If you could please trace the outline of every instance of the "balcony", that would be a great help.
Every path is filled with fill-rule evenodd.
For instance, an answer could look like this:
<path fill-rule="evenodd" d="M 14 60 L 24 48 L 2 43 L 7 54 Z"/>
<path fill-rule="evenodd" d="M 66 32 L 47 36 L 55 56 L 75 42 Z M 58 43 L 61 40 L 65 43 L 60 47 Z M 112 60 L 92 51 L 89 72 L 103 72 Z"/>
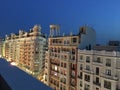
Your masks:
<path fill-rule="evenodd" d="M 59 73 L 59 70 L 52 69 L 50 70 L 58 73 Z"/>
<path fill-rule="evenodd" d="M 78 78 L 82 79 L 82 76 L 78 75 Z"/>
<path fill-rule="evenodd" d="M 90 60 L 86 60 L 86 63 L 90 63 Z"/>
<path fill-rule="evenodd" d="M 71 62 L 74 63 L 72 62 L 76 63 L 76 60 L 74 59 L 70 59 Z"/>
<path fill-rule="evenodd" d="M 111 90 L 111 86 L 109 86 L 105 84 L 104 87 L 105 88 L 108 90 Z"/>
<path fill-rule="evenodd" d="M 116 88 L 116 90 L 120 90 L 119 88 Z"/>
<path fill-rule="evenodd" d="M 71 67 L 72 70 L 76 70 L 76 68 L 75 67 Z"/>
<path fill-rule="evenodd" d="M 85 73 L 94 74 L 94 72 L 92 70 L 88 69 L 85 68 L 84 71 Z"/>
<path fill-rule="evenodd" d="M 106 66 L 111 67 L 111 64 L 110 63 L 106 63 Z"/>
<path fill-rule="evenodd" d="M 80 70 L 83 70 L 83 67 L 80 67 Z"/>
<path fill-rule="evenodd" d="M 118 81 L 119 77 L 118 79 L 118 76 L 108 75 L 104 73 L 103 74 L 102 72 L 101 77 L 113 80 Z"/>
<path fill-rule="evenodd" d="M 91 90 L 88 88 L 84 88 L 84 90 Z"/>
<path fill-rule="evenodd" d="M 75 76 L 76 75 L 71 75 L 71 79 L 72 77 L 74 80 Z"/>
<path fill-rule="evenodd" d="M 98 60 L 93 60 L 93 64 L 96 65 L 102 66 L 100 65 L 102 65 L 102 61 Z"/>
<path fill-rule="evenodd" d="M 61 83 L 66 84 L 66 81 L 64 80 L 60 80 Z"/>
<path fill-rule="evenodd" d="M 59 62 L 57 62 L 51 61 L 51 65 L 52 64 L 59 66 L 60 65 Z"/>
<path fill-rule="evenodd" d="M 94 84 L 98 86 L 102 86 L 101 85 L 99 82 L 95 81 L 93 81 L 93 85 Z"/>
<path fill-rule="evenodd" d="M 56 76 L 52 74 L 50 74 L 50 77 L 55 79 L 58 80 L 59 80 L 59 76 Z"/>
<path fill-rule="evenodd" d="M 88 82 L 90 82 L 90 79 L 86 78 L 84 80 Z"/>
<path fill-rule="evenodd" d="M 98 71 L 97 73 L 96 71 L 96 75 L 99 75 Z"/>
<path fill-rule="evenodd" d="M 70 85 L 73 87 L 75 87 L 76 86 L 74 82 L 73 84 L 71 81 Z"/>

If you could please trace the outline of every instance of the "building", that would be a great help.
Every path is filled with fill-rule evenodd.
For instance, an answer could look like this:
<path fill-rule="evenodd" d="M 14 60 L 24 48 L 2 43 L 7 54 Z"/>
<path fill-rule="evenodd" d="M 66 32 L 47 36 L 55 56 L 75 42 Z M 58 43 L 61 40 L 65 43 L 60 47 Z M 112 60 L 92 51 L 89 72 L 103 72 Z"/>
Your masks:
<path fill-rule="evenodd" d="M 115 47 L 111 49 L 111 46 L 104 46 L 104 48 L 100 46 L 95 47 L 95 50 L 78 50 L 77 72 L 78 72 L 77 75 L 77 90 L 120 90 L 120 46 L 118 50 L 116 49 L 118 48 L 117 45 L 115 49 Z"/>
<path fill-rule="evenodd" d="M 3 44 L 3 40 L 0 36 L 0 57 L 2 57 L 2 52 Z"/>
<path fill-rule="evenodd" d="M 41 27 L 39 25 L 35 25 L 29 32 L 26 32 L 22 30 L 19 30 L 19 34 L 15 34 L 13 33 L 10 35 L 6 35 L 6 37 L 4 43 L 4 52 L 3 57 L 9 61 L 11 62 L 15 62 L 18 66 L 19 67 L 23 70 L 36 77 L 43 72 L 44 64 L 45 64 L 44 60 L 45 48 L 46 43 L 46 39 L 45 35 L 41 33 Z"/>
<path fill-rule="evenodd" d="M 57 25 L 50 25 L 50 37 L 48 39 L 48 51 L 46 51 L 45 66 L 45 83 L 51 87 L 55 90 L 77 90 L 77 68 L 78 52 L 78 48 L 83 49 L 88 49 L 88 50 L 92 49 L 95 44 L 96 34 L 94 30 L 90 27 L 86 26 L 81 27 L 79 33 L 77 35 L 73 35 L 72 33 L 69 35 L 60 35 L 60 27 Z"/>
<path fill-rule="evenodd" d="M 108 44 L 110 46 L 120 46 L 120 41 L 109 41 Z"/>

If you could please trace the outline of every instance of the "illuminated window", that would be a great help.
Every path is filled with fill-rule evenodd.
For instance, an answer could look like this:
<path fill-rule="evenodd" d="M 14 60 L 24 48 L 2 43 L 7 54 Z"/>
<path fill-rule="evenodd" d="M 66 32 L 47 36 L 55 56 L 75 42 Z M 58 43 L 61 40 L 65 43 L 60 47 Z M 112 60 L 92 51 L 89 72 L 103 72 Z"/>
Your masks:
<path fill-rule="evenodd" d="M 57 66 L 55 66 L 55 71 L 57 71 Z"/>

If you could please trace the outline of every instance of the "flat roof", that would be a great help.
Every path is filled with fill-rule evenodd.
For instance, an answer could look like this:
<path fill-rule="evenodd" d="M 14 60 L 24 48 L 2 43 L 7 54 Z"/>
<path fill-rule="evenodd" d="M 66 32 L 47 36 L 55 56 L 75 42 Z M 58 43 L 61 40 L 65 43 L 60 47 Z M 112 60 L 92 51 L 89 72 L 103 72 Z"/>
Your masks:
<path fill-rule="evenodd" d="M 93 49 L 96 50 L 100 50 L 113 51 L 120 51 L 120 46 L 94 46 Z"/>
<path fill-rule="evenodd" d="M 51 90 L 53 89 L 48 86 L 39 81 L 28 74 L 21 70 L 15 66 L 13 66 L 5 60 L 0 58 L 0 75 L 2 75 L 2 76 L 7 83 L 11 88 L 13 90 Z"/>

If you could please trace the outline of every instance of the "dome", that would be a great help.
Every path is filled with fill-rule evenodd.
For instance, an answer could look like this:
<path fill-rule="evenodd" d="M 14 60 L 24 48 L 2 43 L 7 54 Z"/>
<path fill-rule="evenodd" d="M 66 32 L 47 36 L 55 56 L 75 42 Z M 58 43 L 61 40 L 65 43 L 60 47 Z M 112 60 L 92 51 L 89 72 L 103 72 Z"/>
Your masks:
<path fill-rule="evenodd" d="M 41 33 L 41 26 L 39 25 L 34 25 L 33 30 L 35 32 L 36 32 L 40 31 Z"/>

